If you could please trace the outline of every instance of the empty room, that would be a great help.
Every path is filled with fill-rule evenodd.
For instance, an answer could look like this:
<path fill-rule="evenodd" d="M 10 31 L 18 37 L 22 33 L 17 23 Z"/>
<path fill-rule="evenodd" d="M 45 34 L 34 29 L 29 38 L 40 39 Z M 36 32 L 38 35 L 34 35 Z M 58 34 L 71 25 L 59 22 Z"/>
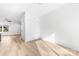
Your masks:
<path fill-rule="evenodd" d="M 79 56 L 79 30 L 78 25 L 79 27 L 79 3 L 0 3 L 0 56 Z"/>

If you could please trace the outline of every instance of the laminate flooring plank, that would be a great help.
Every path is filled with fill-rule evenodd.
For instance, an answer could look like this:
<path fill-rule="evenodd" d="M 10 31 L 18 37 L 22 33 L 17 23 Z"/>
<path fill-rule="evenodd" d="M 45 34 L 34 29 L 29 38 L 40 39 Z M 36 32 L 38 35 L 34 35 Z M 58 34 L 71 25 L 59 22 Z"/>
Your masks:
<path fill-rule="evenodd" d="M 75 56 L 75 54 L 74 54 L 68 50 L 64 48 L 63 47 L 56 44 L 53 44 L 47 41 L 41 40 L 39 40 L 27 42 L 25 43 L 22 39 L 21 41 L 21 36 L 17 35 L 15 36 L 2 36 L 2 39 L 0 43 L 0 56 Z"/>
<path fill-rule="evenodd" d="M 5 36 L 1 38 L 3 38 L 3 39 L 0 44 L 0 55 L 5 56 L 35 56 L 34 52 L 32 51 L 31 47 L 28 47 L 30 46 L 21 40 L 20 39 L 19 37 L 15 36 Z"/>
<path fill-rule="evenodd" d="M 52 44 L 46 41 L 42 41 L 48 45 L 46 46 L 50 46 L 48 47 L 53 50 L 60 56 L 76 56 L 76 55 L 66 49 L 65 49 L 62 47 L 56 44 Z"/>
<path fill-rule="evenodd" d="M 36 42 L 36 44 L 41 55 L 44 56 L 57 56 L 53 51 L 44 44 L 40 41 L 42 40 L 40 40 Z"/>

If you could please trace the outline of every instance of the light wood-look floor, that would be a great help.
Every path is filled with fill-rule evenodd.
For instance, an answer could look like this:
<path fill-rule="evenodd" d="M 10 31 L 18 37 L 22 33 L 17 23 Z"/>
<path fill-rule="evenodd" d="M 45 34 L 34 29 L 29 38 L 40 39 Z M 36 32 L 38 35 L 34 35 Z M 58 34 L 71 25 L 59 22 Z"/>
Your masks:
<path fill-rule="evenodd" d="M 41 40 L 36 40 L 25 43 L 25 42 L 21 40 L 20 36 L 3 36 L 1 41 L 0 44 L 0 56 L 74 56 L 79 55 L 79 54 L 77 54 L 72 51 L 71 52 L 71 48 L 70 50 L 63 47 L 59 45 L 50 43 L 50 42 L 45 41 Z"/>

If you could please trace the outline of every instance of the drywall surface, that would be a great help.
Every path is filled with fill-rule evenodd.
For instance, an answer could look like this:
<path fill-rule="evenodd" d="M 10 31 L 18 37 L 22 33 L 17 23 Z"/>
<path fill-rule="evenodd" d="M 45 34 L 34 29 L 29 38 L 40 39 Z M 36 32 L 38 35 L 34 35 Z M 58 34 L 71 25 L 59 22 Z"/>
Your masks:
<path fill-rule="evenodd" d="M 25 36 L 26 42 L 32 40 L 34 40 L 40 38 L 40 22 L 39 18 L 34 18 L 33 15 L 29 14 L 30 13 L 26 13 L 25 16 Z"/>
<path fill-rule="evenodd" d="M 21 36 L 24 41 L 25 39 L 25 13 L 23 13 L 21 19 Z"/>
<path fill-rule="evenodd" d="M 24 7 L 26 7 L 25 10 L 25 15 L 26 13 L 25 18 L 25 33 L 26 41 L 28 41 L 40 38 L 40 21 L 39 17 L 51 11 L 56 9 L 57 8 L 61 7 L 66 4 L 53 4 L 49 3 L 51 4 L 46 3 L 41 5 L 37 4 L 31 4 L 27 6 Z"/>
<path fill-rule="evenodd" d="M 20 24 L 11 22 L 7 22 L 3 21 L 1 23 L 0 21 L 0 25 L 5 25 L 9 26 L 8 29 L 9 27 L 9 31 L 7 32 L 0 32 L 2 35 L 10 35 L 21 34 L 20 32 L 21 28 L 20 30 Z"/>
<path fill-rule="evenodd" d="M 75 50 L 78 50 L 79 52 L 79 4 L 73 4 L 75 3 L 71 4 L 70 4 L 61 8 L 58 8 L 58 9 L 47 14 L 39 18 L 42 20 L 40 22 L 41 26 L 40 24 L 41 30 L 41 37 L 44 38 L 48 37 L 54 33 L 55 33 L 55 42 L 56 42 L 64 46 L 71 48 Z"/>

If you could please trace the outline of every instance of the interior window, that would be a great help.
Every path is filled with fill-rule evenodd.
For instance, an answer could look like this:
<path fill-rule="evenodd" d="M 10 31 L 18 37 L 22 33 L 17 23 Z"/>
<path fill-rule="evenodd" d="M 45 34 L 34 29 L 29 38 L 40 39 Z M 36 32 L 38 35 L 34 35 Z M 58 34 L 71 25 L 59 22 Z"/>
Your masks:
<path fill-rule="evenodd" d="M 0 28 L 0 32 L 8 32 L 9 30 L 9 29 L 8 25 L 4 25 L 2 26 L 1 24 Z"/>
<path fill-rule="evenodd" d="M 7 29 L 9 29 L 7 25 L 4 25 L 3 28 L 3 32 L 8 32 L 9 30 Z"/>
<path fill-rule="evenodd" d="M 0 26 L 0 32 L 2 32 L 2 26 Z"/>

